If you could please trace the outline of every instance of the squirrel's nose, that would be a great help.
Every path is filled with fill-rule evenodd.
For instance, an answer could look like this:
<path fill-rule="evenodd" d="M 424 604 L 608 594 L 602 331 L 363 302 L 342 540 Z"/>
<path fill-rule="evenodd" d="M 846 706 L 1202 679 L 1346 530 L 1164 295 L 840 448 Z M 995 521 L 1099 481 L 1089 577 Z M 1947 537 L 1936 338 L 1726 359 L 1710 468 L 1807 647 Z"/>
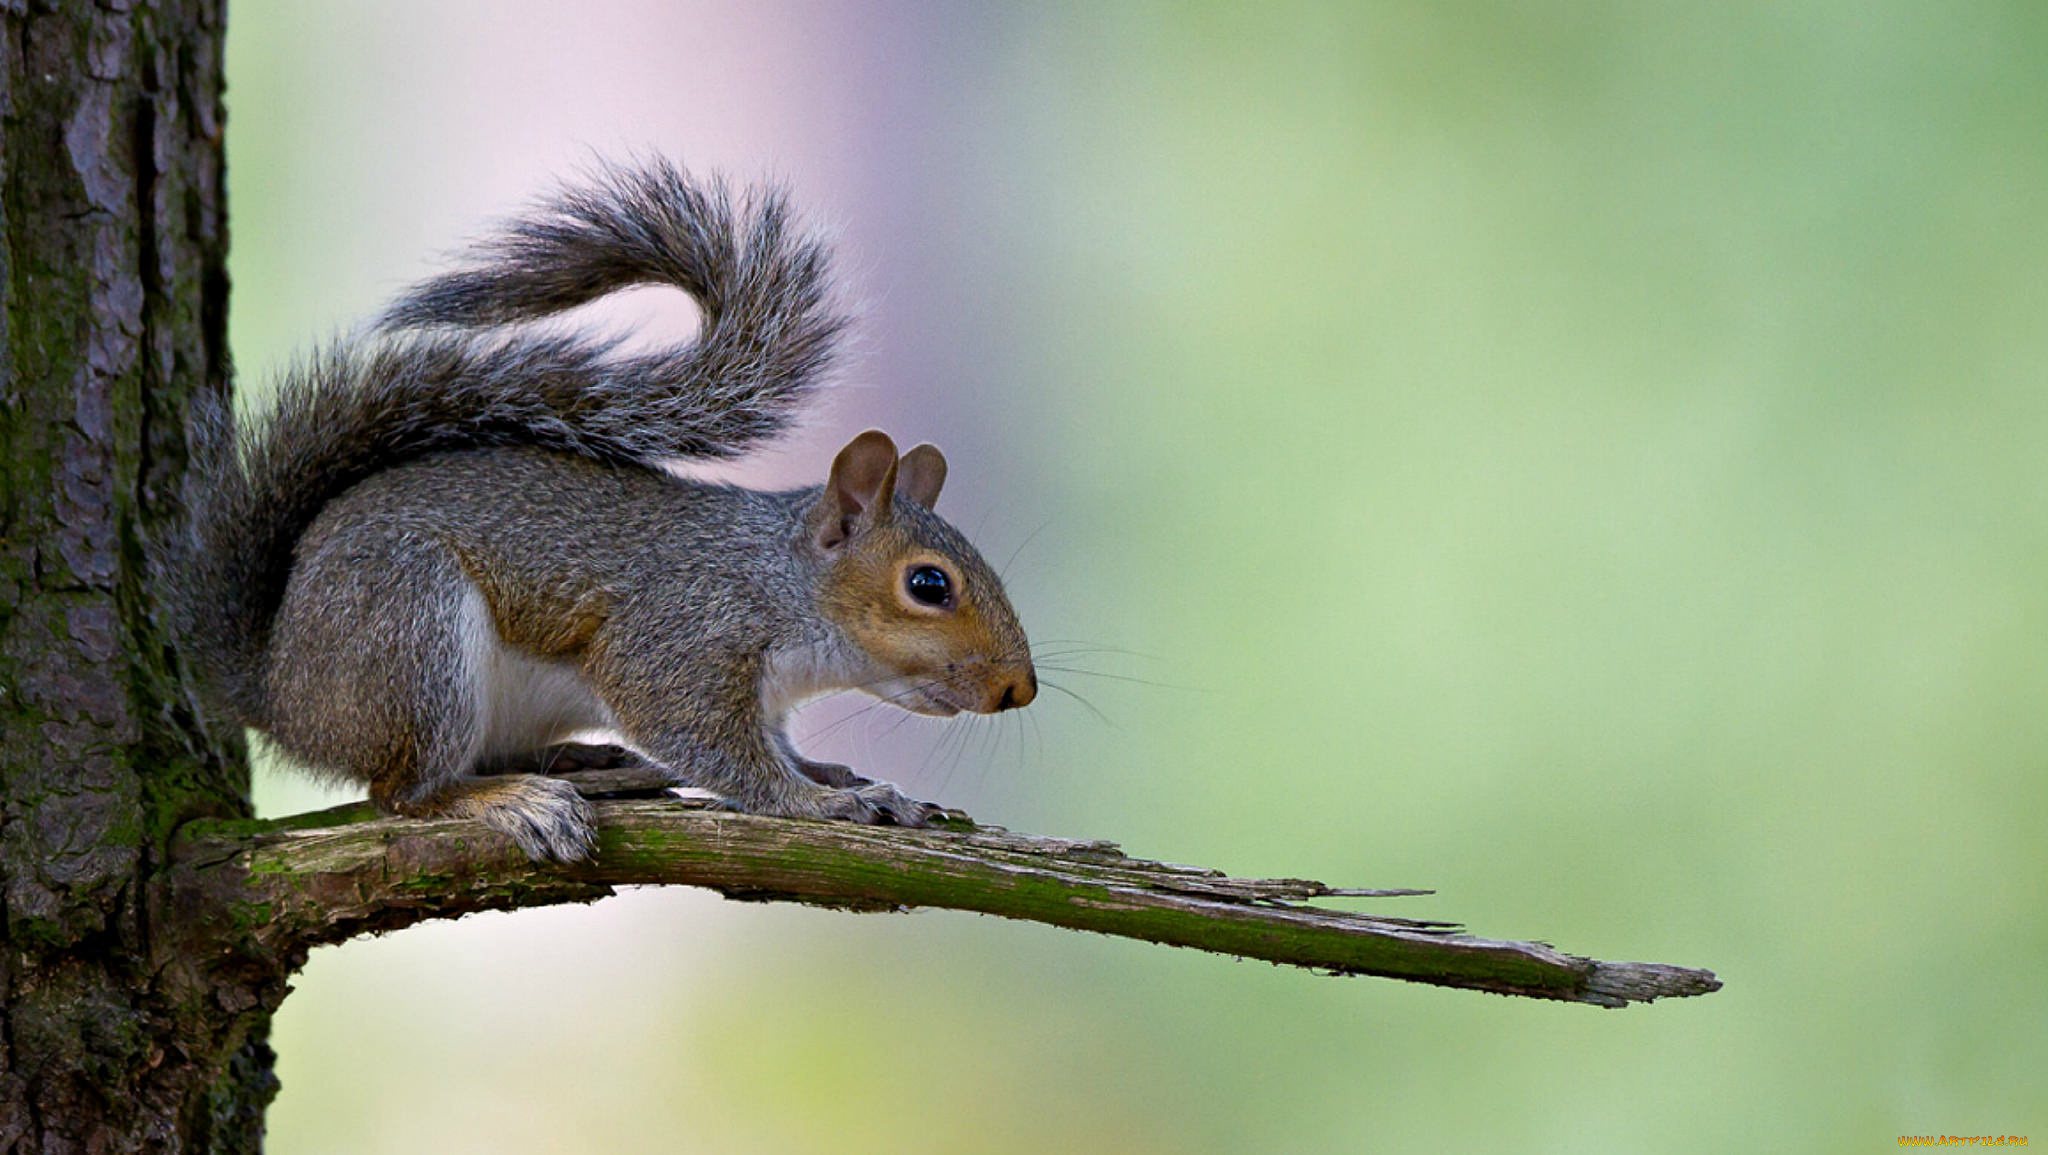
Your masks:
<path fill-rule="evenodd" d="M 1037 682 L 1034 669 L 1028 664 L 1024 667 L 1020 676 L 1013 676 L 1002 684 L 990 712 L 998 712 L 1027 705 L 1035 699 L 1037 692 Z"/>

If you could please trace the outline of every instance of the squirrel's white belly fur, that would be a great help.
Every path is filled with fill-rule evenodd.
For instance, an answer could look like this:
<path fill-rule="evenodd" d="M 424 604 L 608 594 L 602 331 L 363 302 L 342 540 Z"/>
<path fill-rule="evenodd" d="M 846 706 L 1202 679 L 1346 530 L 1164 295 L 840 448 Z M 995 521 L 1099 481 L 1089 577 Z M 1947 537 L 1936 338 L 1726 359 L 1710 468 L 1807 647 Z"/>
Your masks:
<path fill-rule="evenodd" d="M 616 718 L 580 671 L 568 663 L 540 658 L 502 641 L 482 592 L 472 585 L 464 589 L 462 611 L 463 665 L 484 723 L 479 729 L 478 760 L 519 757 L 591 732 L 615 733 L 619 725 Z"/>

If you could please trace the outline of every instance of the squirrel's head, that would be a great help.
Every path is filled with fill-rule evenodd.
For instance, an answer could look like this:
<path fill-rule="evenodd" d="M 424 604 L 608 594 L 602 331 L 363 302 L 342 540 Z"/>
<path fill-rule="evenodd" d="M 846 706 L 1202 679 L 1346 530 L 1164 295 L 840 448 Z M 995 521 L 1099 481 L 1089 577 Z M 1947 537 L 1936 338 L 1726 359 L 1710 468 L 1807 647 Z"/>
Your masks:
<path fill-rule="evenodd" d="M 914 712 L 948 717 L 963 710 L 988 714 L 1029 704 L 1037 694 L 1037 682 L 1026 638 L 996 574 L 959 532 L 931 511 L 946 475 L 945 457 L 932 445 L 922 444 L 899 456 L 892 439 L 872 429 L 854 438 L 836 456 L 828 479 L 808 514 L 807 543 L 826 563 L 820 586 L 820 608 L 887 676 L 861 688 Z"/>

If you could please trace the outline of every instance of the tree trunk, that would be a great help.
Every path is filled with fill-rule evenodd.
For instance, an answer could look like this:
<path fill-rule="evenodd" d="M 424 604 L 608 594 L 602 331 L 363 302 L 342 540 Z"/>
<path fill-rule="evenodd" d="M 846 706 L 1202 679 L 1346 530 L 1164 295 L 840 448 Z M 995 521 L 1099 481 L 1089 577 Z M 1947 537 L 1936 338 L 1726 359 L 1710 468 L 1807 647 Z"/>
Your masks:
<path fill-rule="evenodd" d="M 274 966 L 201 966 L 190 952 L 197 928 L 154 901 L 171 831 L 190 818 L 247 816 L 248 777 L 238 733 L 200 718 L 158 620 L 151 592 L 157 543 L 175 516 L 185 457 L 182 415 L 192 391 L 227 389 L 221 0 L 104 0 L 101 4 L 0 1 L 0 112 L 4 112 L 0 220 L 0 718 L 0 1152 L 251 1151 L 260 1147 L 262 1111 L 276 1088 L 266 1033 L 284 974 Z"/>

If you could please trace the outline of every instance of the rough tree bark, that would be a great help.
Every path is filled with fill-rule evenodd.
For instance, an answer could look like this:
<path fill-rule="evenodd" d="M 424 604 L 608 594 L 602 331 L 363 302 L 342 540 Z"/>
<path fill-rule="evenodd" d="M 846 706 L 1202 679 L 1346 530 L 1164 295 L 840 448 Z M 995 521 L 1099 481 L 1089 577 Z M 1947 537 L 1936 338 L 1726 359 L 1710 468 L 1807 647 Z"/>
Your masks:
<path fill-rule="evenodd" d="M 275 1085 L 269 1019 L 311 946 L 464 912 L 593 899 L 631 882 L 702 885 L 742 898 L 795 900 L 863 910 L 943 905 L 1307 966 L 1608 1006 L 1717 989 L 1711 973 L 1652 964 L 1593 962 L 1537 944 L 1474 939 L 1442 924 L 1343 913 L 1304 905 L 1342 892 L 1296 880 L 1247 880 L 1127 858 L 1109 844 L 1028 838 L 956 823 L 950 831 L 884 831 L 709 813 L 650 795 L 645 782 L 586 777 L 584 788 L 625 796 L 598 804 L 601 853 L 579 868 L 537 867 L 479 825 L 385 820 L 355 808 L 284 822 L 253 822 L 240 733 L 207 724 L 158 618 L 152 580 L 186 463 L 182 415 L 195 392 L 228 389 L 221 93 L 222 0 L 101 0 L 97 5 L 0 0 L 0 118 L 0 663 L 0 1152 L 256 1151 Z"/>
<path fill-rule="evenodd" d="M 148 543 L 174 515 L 184 456 L 181 414 L 191 390 L 227 388 L 221 75 L 222 0 L 150 0 L 60 5 L 0 3 L 0 109 L 6 135 L 0 159 L 0 619 L 0 1107 L 0 1151 L 255 1150 L 274 1080 L 265 1036 L 282 982 L 163 966 L 178 931 L 148 900 L 173 830 L 194 817 L 247 815 L 247 775 L 237 734 L 205 732 L 153 613 Z"/>

